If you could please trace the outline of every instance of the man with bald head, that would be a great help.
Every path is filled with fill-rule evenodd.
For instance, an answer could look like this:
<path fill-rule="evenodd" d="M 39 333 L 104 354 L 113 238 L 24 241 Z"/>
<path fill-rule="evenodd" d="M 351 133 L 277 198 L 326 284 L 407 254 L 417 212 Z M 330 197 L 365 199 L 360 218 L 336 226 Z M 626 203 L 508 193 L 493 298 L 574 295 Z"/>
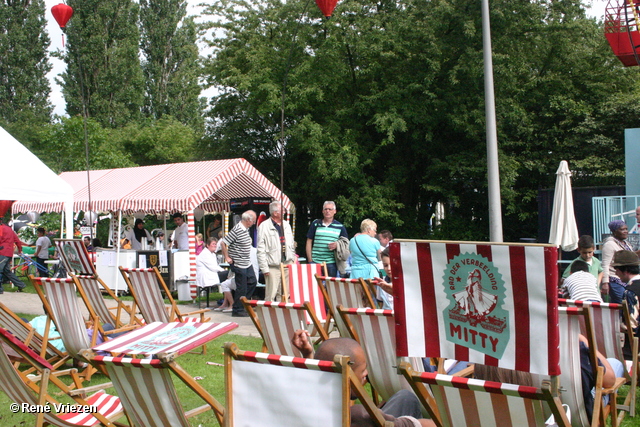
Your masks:
<path fill-rule="evenodd" d="M 335 356 L 339 354 L 350 357 L 351 368 L 355 375 L 361 380 L 362 384 L 366 383 L 368 373 L 366 360 L 364 351 L 358 342 L 350 338 L 332 338 L 325 341 L 314 351 L 309 339 L 309 334 L 305 331 L 300 329 L 295 332 L 291 342 L 302 354 L 306 358 L 313 358 L 318 360 L 333 361 Z M 419 399 L 410 390 L 401 390 L 393 395 L 380 409 L 386 421 L 393 421 L 395 427 L 413 427 L 436 426 L 431 419 L 421 419 L 421 409 Z M 358 404 L 351 407 L 351 427 L 373 427 L 375 424 L 363 406 Z M 358 398 L 352 394 L 351 399 Z"/>

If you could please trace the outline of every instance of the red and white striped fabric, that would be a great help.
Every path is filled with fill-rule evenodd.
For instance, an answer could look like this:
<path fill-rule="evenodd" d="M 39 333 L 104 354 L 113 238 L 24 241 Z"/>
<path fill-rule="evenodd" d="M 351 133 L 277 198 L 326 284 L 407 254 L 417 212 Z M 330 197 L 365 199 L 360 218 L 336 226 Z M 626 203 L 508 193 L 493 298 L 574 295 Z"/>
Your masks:
<path fill-rule="evenodd" d="M 392 310 L 357 308 L 342 309 L 341 310 L 343 316 L 347 317 L 353 326 L 361 345 L 365 352 L 369 374 L 369 379 L 375 389 L 381 396 L 383 400 L 387 400 L 398 391 L 411 388 L 402 375 L 398 374 L 398 360 L 395 349 L 395 325 L 394 314 Z"/>
<path fill-rule="evenodd" d="M 366 284 L 360 279 L 350 279 L 326 277 L 317 276 L 318 287 L 322 286 L 323 281 L 326 292 L 326 299 L 332 316 L 335 320 L 337 327 L 341 337 L 351 337 L 347 327 L 337 311 L 337 306 L 341 305 L 345 308 L 369 308 L 373 305 L 370 301 L 367 307 L 363 299 L 370 300 L 371 298 L 366 289 Z M 364 295 L 369 295 L 368 299 Z"/>
<path fill-rule="evenodd" d="M 324 323 L 326 319 L 326 310 L 322 293 L 317 284 L 315 277 L 317 275 L 324 275 L 322 268 L 324 264 L 292 264 L 285 266 L 289 271 L 289 299 L 291 303 L 301 304 L 306 301 L 310 303 L 319 320 Z M 312 324 L 311 318 L 307 316 L 307 326 Z"/>
<path fill-rule="evenodd" d="M 11 401 L 17 404 L 25 403 L 34 406 L 43 403 L 25 382 L 26 378 L 22 378 L 11 362 L 3 346 L 0 345 L 0 387 L 7 395 Z M 110 419 L 116 419 L 122 414 L 122 405 L 117 397 L 100 392 L 91 396 L 85 401 L 78 397 L 74 398 L 78 403 L 97 406 L 98 412 L 103 416 Z M 56 426 L 91 426 L 100 424 L 94 413 L 73 413 L 55 414 L 43 412 L 44 422 Z M 18 353 L 26 356 L 27 360 L 31 360 L 39 373 L 53 370 L 53 367 L 5 330 L 0 328 L 0 342 L 8 346 Z M 54 376 L 51 380 L 55 385 L 62 385 L 64 393 L 69 389 Z M 47 390 L 43 390 L 45 402 L 54 402 Z"/>
<path fill-rule="evenodd" d="M 250 307 L 249 312 L 253 311 L 257 317 L 258 323 L 256 324 L 264 341 L 269 353 L 288 356 L 303 357 L 298 349 L 292 345 L 291 339 L 297 329 L 306 329 L 306 317 L 309 316 L 308 309 L 311 306 L 301 304 L 272 302 L 252 300 L 245 303 Z M 316 327 L 320 330 L 321 325 L 317 323 Z"/>
<path fill-rule="evenodd" d="M 190 289 L 190 295 L 193 300 L 199 295 L 197 295 L 196 274 L 196 249 L 195 216 L 193 210 L 190 210 L 187 214 L 187 219 L 189 242 L 189 255 L 190 277 L 189 283 Z"/>
<path fill-rule="evenodd" d="M 107 306 L 101 292 L 101 285 L 98 279 L 94 276 L 82 276 L 72 275 L 72 279 L 76 280 L 88 300 L 87 307 L 94 311 L 102 323 L 110 323 L 116 328 L 124 326 L 119 319 Z M 119 309 L 117 313 L 119 316 L 121 308 Z"/>
<path fill-rule="evenodd" d="M 92 276 L 97 276 L 94 264 L 91 259 L 82 240 L 72 239 L 54 239 L 58 255 L 68 273 L 79 275 Z"/>
<path fill-rule="evenodd" d="M 549 245 L 534 245 L 423 241 L 396 241 L 390 245 L 394 291 L 394 308 L 397 325 L 396 332 L 398 356 L 429 357 L 441 357 L 547 375 L 559 375 L 557 312 L 557 248 Z M 456 331 L 448 326 L 449 319 L 445 313 L 452 302 L 447 293 L 449 286 L 448 279 L 455 276 L 456 266 L 449 266 L 450 262 L 459 256 L 477 260 L 477 270 L 488 271 L 492 276 L 501 277 L 503 285 L 501 290 L 496 291 L 497 305 L 505 315 L 506 332 L 500 339 L 504 349 L 499 359 L 477 349 L 480 344 L 489 347 L 495 343 L 481 342 L 482 334 L 465 327 Z M 475 350 L 451 339 L 455 331 L 462 340 L 478 343 Z M 472 275 L 454 280 L 464 284 Z"/>
<path fill-rule="evenodd" d="M 278 427 L 287 426 L 308 427 L 315 426 L 342 427 L 350 425 L 349 389 L 349 381 L 341 372 L 341 368 L 330 362 L 250 352 L 246 352 L 242 355 L 224 357 L 227 365 L 225 381 L 227 385 L 225 421 L 227 427 L 256 425 L 257 420 L 260 427 Z"/>
<path fill-rule="evenodd" d="M 153 269 L 124 268 L 120 267 L 122 274 L 130 288 L 130 291 L 142 316 L 146 323 L 160 322 L 164 323 L 168 323 L 173 320 L 169 315 L 167 307 L 166 307 L 160 291 L 157 276 Z"/>
<path fill-rule="evenodd" d="M 188 212 L 199 206 L 212 211 L 230 211 L 229 199 L 247 197 L 265 197 L 283 201 L 284 210 L 290 210 L 291 204 L 290 199 L 245 159 L 231 159 L 158 165 L 116 169 L 91 171 L 91 211 L 128 212 L 143 211 L 149 213 L 176 212 Z M 64 172 L 60 176 L 74 188 L 74 211 L 89 211 L 89 198 L 86 172 Z M 26 212 L 35 209 L 39 212 L 62 212 L 62 203 L 49 203 L 15 202 L 12 208 L 12 212 Z"/>
<path fill-rule="evenodd" d="M 232 322 L 212 323 L 196 323 L 192 322 L 184 323 L 173 322 L 169 323 L 154 322 L 96 346 L 93 350 L 107 352 L 115 354 L 138 355 L 148 356 L 160 353 L 172 353 L 180 355 L 200 346 L 238 327 L 237 323 Z"/>
<path fill-rule="evenodd" d="M 488 426 L 513 427 L 534 426 L 543 427 L 547 418 L 542 401 L 553 402 L 551 395 L 545 395 L 537 388 L 458 377 L 432 373 L 422 373 L 419 378 L 422 383 L 429 384 L 439 410 L 443 425 L 453 427 L 474 426 L 481 427 Z"/>
<path fill-rule="evenodd" d="M 104 365 L 128 416 L 132 418 L 135 425 L 150 427 L 164 427 L 168 426 L 185 427 L 191 426 L 183 410 L 170 374 L 170 370 L 158 359 L 136 359 L 120 357 L 95 356 L 91 362 L 100 365 Z"/>

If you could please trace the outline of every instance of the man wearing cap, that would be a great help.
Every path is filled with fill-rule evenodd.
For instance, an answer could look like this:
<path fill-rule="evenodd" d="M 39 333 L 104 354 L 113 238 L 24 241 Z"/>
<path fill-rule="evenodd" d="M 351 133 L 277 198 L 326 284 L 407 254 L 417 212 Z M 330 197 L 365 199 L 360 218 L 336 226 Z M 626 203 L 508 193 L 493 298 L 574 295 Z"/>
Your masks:
<path fill-rule="evenodd" d="M 615 268 L 616 274 L 626 286 L 626 290 L 634 292 L 636 295 L 640 295 L 640 260 L 638 256 L 635 252 L 627 250 L 615 252 L 612 265 Z"/>
<path fill-rule="evenodd" d="M 18 253 L 22 253 L 22 244 L 17 235 L 12 228 L 4 224 L 4 220 L 0 216 L 0 294 L 5 293 L 2 284 L 5 277 L 11 281 L 18 289 L 21 293 L 26 286 L 12 271 L 12 259 L 14 251 L 14 245 L 18 246 Z"/>
<path fill-rule="evenodd" d="M 177 227 L 174 231 L 172 236 L 173 248 L 177 250 L 189 250 L 188 227 L 181 213 L 175 213 L 172 217 Z"/>

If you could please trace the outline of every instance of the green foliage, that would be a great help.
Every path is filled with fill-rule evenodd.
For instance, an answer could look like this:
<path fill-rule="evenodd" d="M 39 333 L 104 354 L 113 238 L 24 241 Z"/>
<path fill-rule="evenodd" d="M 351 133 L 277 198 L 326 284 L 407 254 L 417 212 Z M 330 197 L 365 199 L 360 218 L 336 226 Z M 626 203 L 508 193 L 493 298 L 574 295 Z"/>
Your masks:
<path fill-rule="evenodd" d="M 66 30 L 67 36 L 66 51 L 57 53 L 67 63 L 67 71 L 63 73 L 61 82 L 67 107 L 67 113 L 71 116 L 85 113 L 106 127 L 119 127 L 139 118 L 143 100 L 144 79 L 138 57 L 139 33 L 137 25 L 138 15 L 138 4 L 130 0 L 105 1 L 101 0 L 69 0 L 68 5 L 74 8 L 74 15 L 67 25 Z"/>
<path fill-rule="evenodd" d="M 44 128 L 37 143 L 32 144 L 31 149 L 44 163 L 56 172 L 86 170 L 84 129 L 83 118 L 77 116 L 72 118 L 66 118 L 57 123 L 48 126 Z M 130 167 L 135 165 L 119 143 L 112 136 L 111 131 L 102 127 L 94 119 L 87 119 L 87 139 L 89 143 L 89 165 L 91 170 L 121 167 Z"/>
<path fill-rule="evenodd" d="M 194 132 L 192 128 L 179 122 L 168 114 L 155 121 L 135 122 L 117 130 L 112 130 L 113 142 L 120 146 L 130 154 L 132 160 L 139 165 L 149 165 L 191 161 L 194 157 Z"/>
<path fill-rule="evenodd" d="M 13 1 L 5 0 L 0 3 L 0 51 L 2 55 L 0 62 L 0 121 L 29 123 L 31 124 L 49 122 L 52 109 L 48 99 L 50 91 L 49 80 L 45 77 L 51 68 L 46 52 L 50 42 L 46 29 L 45 8 L 43 0 L 23 1 Z"/>
<path fill-rule="evenodd" d="M 140 7 L 141 48 L 144 58 L 142 65 L 146 84 L 144 114 L 156 120 L 168 114 L 190 126 L 200 135 L 204 130 L 204 122 L 199 95 L 201 90 L 198 81 L 200 75 L 199 54 L 197 44 L 197 29 L 192 17 L 186 18 L 186 0 L 141 0 Z"/>

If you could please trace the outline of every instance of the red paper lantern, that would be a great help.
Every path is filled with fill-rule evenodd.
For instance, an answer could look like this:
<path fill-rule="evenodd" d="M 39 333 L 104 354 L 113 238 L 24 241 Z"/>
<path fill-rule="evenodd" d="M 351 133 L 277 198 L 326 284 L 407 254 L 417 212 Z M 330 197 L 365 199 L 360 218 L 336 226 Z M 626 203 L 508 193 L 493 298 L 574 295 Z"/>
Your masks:
<path fill-rule="evenodd" d="M 65 4 L 61 3 L 56 5 L 51 8 L 52 15 L 53 15 L 57 23 L 59 24 L 60 28 L 65 28 L 66 24 L 73 14 L 73 9 L 69 6 Z"/>
<path fill-rule="evenodd" d="M 4 200 L 0 200 L 0 218 L 4 217 L 6 213 L 11 207 L 14 202 L 15 201 Z"/>
<path fill-rule="evenodd" d="M 337 4 L 338 0 L 316 0 L 316 3 L 319 8 L 323 14 L 324 16 L 329 17 L 331 16 Z"/>

